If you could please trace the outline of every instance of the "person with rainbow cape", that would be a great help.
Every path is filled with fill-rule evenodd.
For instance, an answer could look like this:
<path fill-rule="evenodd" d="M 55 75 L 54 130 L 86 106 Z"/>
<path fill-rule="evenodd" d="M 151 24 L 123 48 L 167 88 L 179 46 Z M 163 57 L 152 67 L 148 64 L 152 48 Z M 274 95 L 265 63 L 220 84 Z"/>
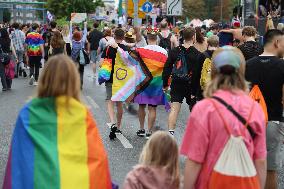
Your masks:
<path fill-rule="evenodd" d="M 71 189 L 111 189 L 116 187 L 112 185 L 108 163 L 108 158 L 101 139 L 99 132 L 92 114 L 80 100 L 80 77 L 74 62 L 68 57 L 64 55 L 58 55 L 50 58 L 46 64 L 40 78 L 36 96 L 29 101 L 20 111 L 13 134 L 3 187 L 5 189 L 42 189 L 53 188 L 62 189 L 66 188 Z M 61 73 L 64 69 L 64 74 Z"/>
<path fill-rule="evenodd" d="M 155 28 L 147 28 L 147 33 L 148 45 L 144 47 L 135 49 L 136 51 L 144 62 L 152 75 L 152 79 L 149 85 L 140 93 L 134 98 L 134 102 L 139 104 L 138 116 L 139 118 L 140 128 L 136 134 L 142 137 L 146 135 L 147 140 L 151 136 L 153 127 L 156 119 L 156 109 L 158 105 L 164 105 L 169 109 L 169 104 L 165 94 L 163 91 L 163 87 L 162 72 L 168 56 L 167 51 L 163 48 L 157 45 L 157 41 L 159 29 Z M 146 114 L 145 109 L 148 104 L 148 130 L 149 131 L 145 132 L 144 125 Z"/>

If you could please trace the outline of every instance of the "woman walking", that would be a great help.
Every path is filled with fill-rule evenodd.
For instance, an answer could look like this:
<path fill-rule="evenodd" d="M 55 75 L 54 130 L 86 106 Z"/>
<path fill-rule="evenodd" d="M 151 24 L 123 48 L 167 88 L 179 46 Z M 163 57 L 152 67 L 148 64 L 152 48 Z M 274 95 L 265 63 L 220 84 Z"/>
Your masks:
<path fill-rule="evenodd" d="M 4 54 L 9 54 L 10 57 L 9 58 L 10 60 L 12 59 L 11 52 L 15 58 L 16 62 L 18 62 L 18 60 L 14 47 L 10 38 L 9 39 L 9 34 L 7 30 L 7 28 L 1 28 L 0 31 L 0 55 L 1 53 L 3 57 Z M 2 86 L 2 91 L 6 91 L 11 89 L 12 83 L 12 78 L 6 75 L 5 70 L 6 66 L 9 66 L 1 62 L 0 63 L 0 74 Z M 8 64 L 12 63 L 10 61 L 9 60 Z"/>
<path fill-rule="evenodd" d="M 187 157 L 185 168 L 184 181 L 184 189 L 191 189 L 218 188 L 227 189 L 238 188 L 255 189 L 264 188 L 266 176 L 266 144 L 265 121 L 263 112 L 259 104 L 252 99 L 247 95 L 248 87 L 244 77 L 245 67 L 245 61 L 243 55 L 238 49 L 231 47 L 225 47 L 218 50 L 213 54 L 212 63 L 211 81 L 205 90 L 204 95 L 206 98 L 195 105 L 189 119 L 181 148 L 181 153 Z M 221 175 L 231 178 L 237 173 L 240 179 L 247 179 L 254 178 L 254 185 L 248 185 L 244 186 L 242 182 L 231 182 L 231 186 L 223 185 L 227 179 L 219 180 L 219 184 L 223 186 L 216 185 L 216 178 Z M 233 161 L 235 166 L 228 166 L 227 172 L 220 171 L 220 162 L 224 166 L 227 162 L 222 159 L 227 151 L 233 150 L 233 147 L 239 148 L 228 156 L 233 155 Z M 244 175 L 239 172 L 243 167 L 250 170 Z M 244 156 L 244 154 L 247 155 L 241 160 L 237 159 Z M 235 146 L 227 146 L 231 142 Z M 222 173 L 215 177 L 217 172 Z M 247 165 L 243 166 L 244 161 Z M 246 153 L 238 153 L 241 151 Z"/>

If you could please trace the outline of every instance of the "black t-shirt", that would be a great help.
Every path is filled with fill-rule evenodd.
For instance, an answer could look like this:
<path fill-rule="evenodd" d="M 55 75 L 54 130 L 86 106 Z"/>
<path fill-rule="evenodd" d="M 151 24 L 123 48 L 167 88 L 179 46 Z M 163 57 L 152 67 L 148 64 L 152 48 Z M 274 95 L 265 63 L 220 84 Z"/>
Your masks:
<path fill-rule="evenodd" d="M 112 83 L 113 83 L 113 76 L 114 70 L 115 60 L 117 52 L 117 49 L 110 46 L 108 46 L 108 48 L 107 46 L 103 52 L 101 57 L 103 58 L 107 58 L 112 59 L 112 68 L 110 80 L 107 82 Z M 130 48 L 122 44 L 119 44 L 117 45 L 125 51 L 130 51 Z"/>
<path fill-rule="evenodd" d="M 3 52 L 6 53 L 10 53 L 11 51 L 11 47 L 10 49 L 11 45 L 11 40 L 9 39 L 4 39 L 0 38 L 0 48 L 1 46 L 0 52 L 1 54 L 1 48 Z"/>
<path fill-rule="evenodd" d="M 99 42 L 101 38 L 102 40 L 103 36 L 103 33 L 99 31 L 96 29 L 94 29 L 89 35 L 88 40 L 90 43 L 90 50 L 97 50 L 99 46 Z"/>
<path fill-rule="evenodd" d="M 198 61 L 198 57 L 200 53 L 196 48 L 192 46 L 187 49 L 183 46 L 178 46 L 180 47 L 173 48 L 169 53 L 169 55 L 165 65 L 164 68 L 162 76 L 163 80 L 163 85 L 164 87 L 168 86 L 168 80 L 172 73 L 173 67 L 177 60 L 180 52 L 182 51 L 186 51 L 186 58 L 188 65 L 189 71 L 192 72 L 193 75 L 192 77 L 194 77 L 194 73 L 193 72 L 197 69 L 195 68 L 197 65 Z M 188 84 L 188 82 L 183 82 L 179 80 L 179 81 L 172 80 L 172 85 L 181 85 Z M 194 80 L 194 78 L 192 78 L 192 83 Z"/>
<path fill-rule="evenodd" d="M 263 47 L 258 43 L 254 41 L 250 41 L 246 42 L 238 47 L 242 52 L 245 58 L 245 60 L 248 60 L 256 56 L 258 56 L 262 54 L 263 52 Z"/>
<path fill-rule="evenodd" d="M 251 82 L 252 86 L 256 84 L 259 85 L 261 91 L 264 97 L 267 106 L 268 112 L 268 119 L 271 121 L 283 121 L 283 115 L 282 117 L 283 112 L 282 95 L 282 90 L 284 83 L 284 60 L 278 58 L 274 56 L 259 56 L 251 59 L 247 61 L 246 68 L 246 72 L 245 76 L 248 81 Z"/>

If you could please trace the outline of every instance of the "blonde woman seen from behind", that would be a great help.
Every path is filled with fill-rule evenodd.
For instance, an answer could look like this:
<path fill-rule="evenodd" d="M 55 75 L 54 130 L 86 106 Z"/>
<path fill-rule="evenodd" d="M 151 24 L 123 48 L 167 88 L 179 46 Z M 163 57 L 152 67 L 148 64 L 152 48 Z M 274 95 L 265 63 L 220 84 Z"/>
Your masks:
<path fill-rule="evenodd" d="M 90 111 L 80 100 L 80 77 L 74 62 L 68 57 L 64 55 L 56 55 L 48 59 L 44 67 L 40 77 L 36 96 L 29 101 L 21 110 L 18 116 L 11 146 L 11 152 L 9 158 L 14 160 L 8 162 L 3 188 L 10 188 L 11 184 L 11 178 L 17 181 L 17 185 L 26 188 L 55 188 L 59 188 L 63 186 L 67 188 L 94 189 L 112 189 L 112 184 L 108 164 L 108 159 L 96 124 Z M 43 167 L 50 167 L 44 170 Z M 23 157 L 19 154 L 25 154 Z M 39 179 L 44 182 L 38 182 Z M 27 164 L 22 162 L 30 162 Z"/>
<path fill-rule="evenodd" d="M 139 160 L 139 165 L 135 166 L 133 170 L 127 174 L 124 184 L 123 189 L 178 189 L 180 180 L 179 175 L 179 159 L 178 146 L 174 138 L 170 136 L 167 132 L 161 131 L 157 131 L 149 139 L 144 147 Z"/>

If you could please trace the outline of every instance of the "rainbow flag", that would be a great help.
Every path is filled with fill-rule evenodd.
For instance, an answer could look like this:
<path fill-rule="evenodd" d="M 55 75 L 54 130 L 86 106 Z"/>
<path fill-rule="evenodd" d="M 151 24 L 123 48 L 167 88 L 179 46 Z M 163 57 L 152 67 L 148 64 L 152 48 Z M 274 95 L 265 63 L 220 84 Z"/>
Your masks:
<path fill-rule="evenodd" d="M 135 97 L 134 102 L 141 104 L 161 105 L 165 105 L 167 110 L 168 109 L 170 108 L 169 103 L 164 92 L 163 91 L 163 87 L 162 74 L 164 66 L 167 60 L 167 51 L 164 49 L 156 45 L 148 45 L 148 46 L 136 49 L 142 59 L 151 73 L 153 78 L 148 86 L 139 94 Z"/>
<path fill-rule="evenodd" d="M 129 54 L 129 52 L 122 50 L 124 49 L 118 48 L 115 62 L 113 79 L 112 92 L 112 96 L 111 100 L 114 101 L 131 102 L 136 95 L 149 83 L 152 78 L 151 74 L 147 68 L 143 61 L 139 61 L 139 58 L 133 53 Z"/>
<path fill-rule="evenodd" d="M 112 187 L 108 164 L 107 155 L 105 151 L 97 128 L 91 114 L 84 105 L 73 99 L 69 99 L 69 106 L 66 106 L 67 97 L 59 97 L 55 98 L 36 98 L 30 101 L 21 111 L 18 117 L 13 135 L 3 188 L 6 189 L 52 189 L 111 189 Z"/>
<path fill-rule="evenodd" d="M 112 68 L 112 59 L 105 58 L 102 63 L 101 67 L 98 74 L 98 82 L 100 85 L 105 82 L 110 80 Z"/>

